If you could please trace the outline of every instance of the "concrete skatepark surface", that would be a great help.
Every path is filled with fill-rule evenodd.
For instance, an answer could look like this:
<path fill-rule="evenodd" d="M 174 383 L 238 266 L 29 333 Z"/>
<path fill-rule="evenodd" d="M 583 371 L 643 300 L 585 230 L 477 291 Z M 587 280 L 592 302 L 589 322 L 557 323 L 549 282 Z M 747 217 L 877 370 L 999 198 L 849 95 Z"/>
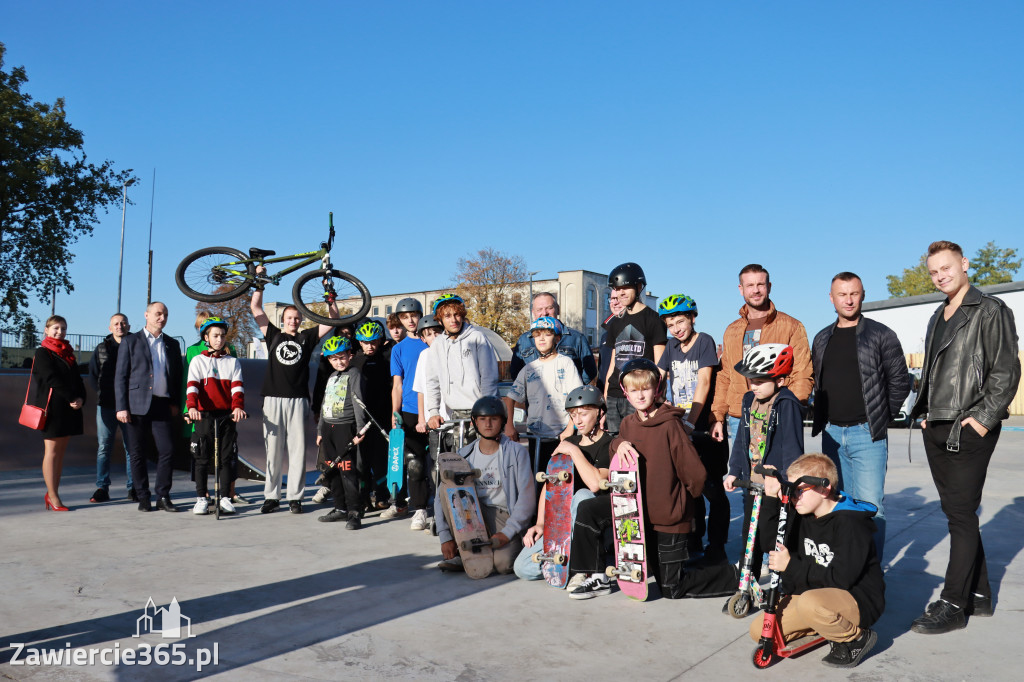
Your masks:
<path fill-rule="evenodd" d="M 823 648 L 757 672 L 750 663 L 753 646 L 746 633 L 749 622 L 720 614 L 723 599 L 664 601 L 652 585 L 652 602 L 636 603 L 617 593 L 578 603 L 542 582 L 527 583 L 505 575 L 474 582 L 461 574 L 442 574 L 434 568 L 440 557 L 437 539 L 408 529 L 408 518 L 387 522 L 370 515 L 359 532 L 316 521 L 323 508 L 306 501 L 307 514 L 258 514 L 262 485 L 239 480 L 239 489 L 253 501 L 232 518 L 197 517 L 188 512 L 194 497 L 186 474 L 176 472 L 172 494 L 182 512 L 142 514 L 122 497 L 102 506 L 87 503 L 95 482 L 92 466 L 66 469 L 60 491 L 73 511 L 62 514 L 42 511 L 43 484 L 37 467 L 0 473 L 0 536 L 3 540 L 2 574 L 6 590 L 0 605 L 0 673 L 7 679 L 276 679 L 334 679 L 512 680 L 538 676 L 560 680 L 685 679 L 840 679 L 879 680 L 1017 679 L 1014 636 L 1024 628 L 1023 496 L 1019 463 L 1024 443 L 1024 420 L 1015 419 L 1003 433 L 991 465 L 980 517 L 996 602 L 995 617 L 972 619 L 965 630 L 931 637 L 909 632 L 909 624 L 939 592 L 948 552 L 948 535 L 917 430 L 912 439 L 913 462 L 907 463 L 907 430 L 891 430 L 887 486 L 888 534 L 886 549 L 887 610 L 876 627 L 880 638 L 872 654 L 853 671 L 828 669 L 820 664 Z M 118 665 L 38 666 L 11 664 L 15 642 L 39 649 L 140 649 L 142 645 L 183 644 L 188 657 L 216 645 L 219 662 L 196 673 L 194 667 Z M 150 597 L 159 609 L 176 599 L 194 637 L 133 636 Z M 734 497 L 729 557 L 741 552 L 739 498 Z M 114 468 L 114 491 L 123 486 L 123 469 Z M 820 446 L 807 432 L 808 452 Z"/>

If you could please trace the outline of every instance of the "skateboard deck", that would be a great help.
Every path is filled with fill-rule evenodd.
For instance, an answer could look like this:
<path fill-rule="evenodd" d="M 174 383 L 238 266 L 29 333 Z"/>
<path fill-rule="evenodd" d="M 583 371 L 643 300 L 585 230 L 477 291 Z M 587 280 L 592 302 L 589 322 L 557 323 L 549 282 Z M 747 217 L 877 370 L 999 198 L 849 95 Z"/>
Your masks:
<path fill-rule="evenodd" d="M 494 569 L 493 552 L 488 533 L 483 520 L 474 482 L 479 472 L 474 472 L 467 461 L 456 453 L 444 452 L 438 455 L 438 466 L 440 482 L 437 494 L 442 496 L 447 509 L 452 533 L 462 559 L 465 572 L 470 578 L 479 579 L 487 577 Z"/>
<path fill-rule="evenodd" d="M 606 572 L 609 577 L 616 577 L 620 590 L 629 597 L 636 600 L 645 601 L 648 595 L 647 580 L 648 576 L 645 529 L 639 476 L 636 464 L 629 466 L 616 455 L 612 458 L 608 483 L 601 486 L 610 489 L 610 493 L 616 552 L 616 566 L 608 568 Z"/>
<path fill-rule="evenodd" d="M 404 483 L 404 467 L 405 461 L 404 452 L 405 432 L 401 425 L 402 421 L 400 413 L 395 413 L 398 419 L 399 426 L 390 430 L 388 439 L 389 447 L 387 486 L 393 502 L 397 497 Z"/>
<path fill-rule="evenodd" d="M 533 554 L 533 561 L 542 563 L 541 569 L 545 580 L 551 585 L 558 588 L 564 588 L 568 581 L 569 555 L 572 526 L 571 509 L 574 469 L 571 457 L 560 453 L 553 456 L 548 463 L 545 472 L 537 474 L 536 478 L 538 482 L 546 483 L 544 517 L 544 535 L 543 552 Z"/>

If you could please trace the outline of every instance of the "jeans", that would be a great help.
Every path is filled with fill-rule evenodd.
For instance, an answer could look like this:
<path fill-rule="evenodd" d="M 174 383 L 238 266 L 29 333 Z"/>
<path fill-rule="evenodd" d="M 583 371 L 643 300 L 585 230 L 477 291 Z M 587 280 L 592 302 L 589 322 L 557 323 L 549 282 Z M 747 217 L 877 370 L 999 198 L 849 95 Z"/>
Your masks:
<path fill-rule="evenodd" d="M 623 397 L 608 396 L 606 403 L 606 413 L 605 430 L 609 433 L 617 435 L 620 429 L 621 421 L 627 416 L 634 413 L 635 409 L 629 402 L 627 398 Z"/>
<path fill-rule="evenodd" d="M 542 564 L 532 562 L 532 555 L 544 551 L 544 539 L 542 533 L 533 545 L 522 550 L 517 557 L 514 563 L 514 572 L 520 578 L 526 580 L 538 580 L 542 578 Z M 571 523 L 575 524 L 577 509 L 581 502 L 596 497 L 592 491 L 584 487 L 577 491 L 573 496 L 571 502 Z M 608 502 L 610 508 L 610 499 Z"/>
<path fill-rule="evenodd" d="M 822 434 L 822 452 L 837 462 L 840 477 L 839 488 L 850 497 L 872 503 L 879 509 L 874 518 L 877 528 L 874 539 L 879 558 L 881 560 L 885 536 L 884 487 L 887 465 L 887 438 L 872 442 L 869 423 L 865 423 L 849 426 L 827 424 Z"/>
<path fill-rule="evenodd" d="M 730 415 L 726 415 L 726 424 L 728 435 L 728 444 L 731 449 L 731 444 L 735 442 L 741 419 Z"/>
<path fill-rule="evenodd" d="M 116 430 L 120 428 L 126 459 L 127 490 L 132 490 L 133 482 L 125 427 L 116 420 L 116 409 L 99 406 L 96 413 L 96 418 L 98 445 L 97 458 L 97 476 L 96 487 L 107 490 L 111 484 L 110 474 L 110 456 L 113 446 Z"/>

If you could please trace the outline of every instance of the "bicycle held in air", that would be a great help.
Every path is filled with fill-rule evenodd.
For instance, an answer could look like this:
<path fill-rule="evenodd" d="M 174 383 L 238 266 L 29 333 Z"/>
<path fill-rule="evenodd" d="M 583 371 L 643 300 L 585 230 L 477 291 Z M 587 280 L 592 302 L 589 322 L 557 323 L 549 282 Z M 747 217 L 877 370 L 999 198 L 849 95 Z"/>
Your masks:
<path fill-rule="evenodd" d="M 321 324 L 337 326 L 356 322 L 366 316 L 371 304 L 371 296 L 365 284 L 353 275 L 333 268 L 330 254 L 335 236 L 333 213 L 329 213 L 329 239 L 316 251 L 275 257 L 275 251 L 250 247 L 248 256 L 240 250 L 228 247 L 210 247 L 198 250 L 185 257 L 178 266 L 175 274 L 176 284 L 185 295 L 195 300 L 206 302 L 224 302 L 246 294 L 252 288 L 261 288 L 268 284 L 278 285 L 284 277 L 320 260 L 321 268 L 303 273 L 293 285 L 292 296 L 295 305 L 305 318 Z M 267 271 L 257 275 L 257 267 L 299 261 L 277 272 Z M 340 317 L 334 318 L 327 317 L 327 307 L 332 300 L 338 302 Z"/>

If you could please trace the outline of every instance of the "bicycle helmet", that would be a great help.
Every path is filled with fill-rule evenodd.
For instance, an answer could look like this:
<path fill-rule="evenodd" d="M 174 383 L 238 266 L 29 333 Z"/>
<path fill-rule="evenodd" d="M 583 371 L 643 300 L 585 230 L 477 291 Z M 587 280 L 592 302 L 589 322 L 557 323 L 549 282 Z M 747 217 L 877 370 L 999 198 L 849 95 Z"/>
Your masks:
<path fill-rule="evenodd" d="M 619 375 L 619 384 L 624 393 L 627 390 L 623 383 L 624 378 L 629 374 L 636 371 L 646 370 L 652 372 L 656 378 L 656 383 L 655 387 L 656 391 L 660 388 L 661 378 L 661 371 L 653 361 L 643 357 L 630 359 L 622 368 Z"/>
<path fill-rule="evenodd" d="M 401 299 L 396 305 L 394 311 L 397 315 L 403 312 L 414 312 L 422 315 L 423 311 L 422 304 L 416 299 L 410 297 Z"/>
<path fill-rule="evenodd" d="M 419 334 L 426 329 L 430 328 L 439 329 L 443 329 L 443 325 L 433 317 L 427 316 L 421 317 L 421 318 L 417 324 L 416 333 Z"/>
<path fill-rule="evenodd" d="M 351 342 L 346 336 L 334 336 L 327 339 L 324 343 L 322 349 L 322 355 L 326 357 L 351 350 Z"/>
<path fill-rule="evenodd" d="M 608 285 L 611 287 L 621 287 L 634 286 L 638 287 L 638 292 L 646 287 L 647 281 L 643 269 L 637 264 L 632 262 L 628 262 L 620 265 L 613 269 L 608 278 Z"/>
<path fill-rule="evenodd" d="M 659 316 L 665 316 L 689 312 L 697 313 L 697 306 L 694 300 L 685 294 L 675 294 L 667 297 L 660 302 L 658 306 L 658 310 Z"/>
<path fill-rule="evenodd" d="M 229 327 L 227 322 L 221 318 L 213 316 L 215 317 L 209 317 L 201 326 L 199 332 L 201 339 L 205 334 L 206 330 L 212 327 L 221 327 L 226 333 Z"/>
<path fill-rule="evenodd" d="M 590 385 L 585 385 L 577 388 L 570 392 L 565 400 L 564 409 L 568 410 L 572 408 L 586 406 L 595 406 L 603 409 L 605 405 L 601 391 L 594 386 Z"/>
<path fill-rule="evenodd" d="M 735 370 L 740 374 L 748 378 L 783 378 L 792 372 L 794 361 L 794 351 L 792 346 L 779 343 L 770 343 L 754 346 L 746 351 L 741 361 L 735 365 Z"/>
<path fill-rule="evenodd" d="M 465 304 L 462 298 L 455 294 L 449 293 L 445 293 L 440 296 L 433 302 L 432 309 L 432 314 L 436 315 L 439 307 L 445 304 L 450 303 Z"/>
<path fill-rule="evenodd" d="M 364 342 L 370 342 L 384 338 L 384 330 L 380 323 L 372 320 L 360 325 L 356 331 L 356 340 Z"/>
<path fill-rule="evenodd" d="M 561 322 L 554 317 L 546 316 L 542 316 L 531 323 L 531 331 L 539 329 L 553 331 L 557 336 L 562 336 L 563 332 L 563 328 Z"/>
<path fill-rule="evenodd" d="M 490 437 L 480 434 L 480 437 L 487 440 L 499 441 L 508 419 L 504 404 L 500 398 L 493 396 L 485 396 L 478 399 L 474 404 L 471 410 L 471 420 L 474 426 L 476 425 L 476 419 L 481 416 L 497 416 L 501 418 L 501 427 L 496 436 Z M 479 428 L 477 430 L 479 434 Z"/>

